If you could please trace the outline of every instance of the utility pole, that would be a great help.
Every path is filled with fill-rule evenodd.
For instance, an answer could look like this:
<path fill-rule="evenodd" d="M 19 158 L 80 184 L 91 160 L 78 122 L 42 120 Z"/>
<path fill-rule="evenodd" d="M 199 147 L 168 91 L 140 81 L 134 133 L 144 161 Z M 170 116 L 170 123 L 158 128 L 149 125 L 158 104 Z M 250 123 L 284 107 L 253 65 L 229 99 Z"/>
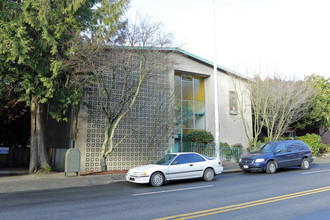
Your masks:
<path fill-rule="evenodd" d="M 218 94 L 218 83 L 217 64 L 217 56 L 216 29 L 216 25 L 215 0 L 213 0 L 213 8 L 214 28 L 214 104 L 215 110 L 214 108 L 215 114 L 214 112 L 215 120 L 215 136 L 216 150 L 216 154 L 220 159 L 220 144 L 219 117 L 219 113 Z"/>

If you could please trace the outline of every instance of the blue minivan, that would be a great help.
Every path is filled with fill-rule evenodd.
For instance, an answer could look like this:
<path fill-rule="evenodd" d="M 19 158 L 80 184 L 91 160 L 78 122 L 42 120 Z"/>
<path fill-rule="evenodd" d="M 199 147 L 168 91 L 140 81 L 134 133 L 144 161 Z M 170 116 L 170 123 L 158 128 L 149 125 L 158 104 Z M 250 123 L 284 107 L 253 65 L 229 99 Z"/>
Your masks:
<path fill-rule="evenodd" d="M 259 145 L 251 151 L 250 151 L 248 155 L 243 155 L 240 160 L 239 165 L 242 170 L 247 171 L 265 171 L 271 174 L 275 173 L 278 168 L 297 166 L 299 166 L 303 169 L 309 169 L 311 163 L 313 162 L 312 151 L 308 145 L 304 142 L 299 140 L 288 140 L 284 141 L 276 141 L 263 143 Z"/>

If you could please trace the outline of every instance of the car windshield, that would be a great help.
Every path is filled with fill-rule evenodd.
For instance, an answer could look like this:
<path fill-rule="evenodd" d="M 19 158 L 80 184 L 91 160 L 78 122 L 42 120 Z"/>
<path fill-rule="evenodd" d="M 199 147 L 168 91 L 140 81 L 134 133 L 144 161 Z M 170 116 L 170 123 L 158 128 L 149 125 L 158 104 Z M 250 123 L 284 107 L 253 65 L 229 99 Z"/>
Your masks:
<path fill-rule="evenodd" d="M 269 153 L 273 152 L 275 144 L 273 143 L 262 143 L 260 144 L 251 150 L 252 153 L 259 152 L 265 153 Z"/>
<path fill-rule="evenodd" d="M 175 154 L 168 154 L 166 155 L 154 163 L 154 164 L 161 165 L 169 165 L 172 161 L 177 155 Z"/>

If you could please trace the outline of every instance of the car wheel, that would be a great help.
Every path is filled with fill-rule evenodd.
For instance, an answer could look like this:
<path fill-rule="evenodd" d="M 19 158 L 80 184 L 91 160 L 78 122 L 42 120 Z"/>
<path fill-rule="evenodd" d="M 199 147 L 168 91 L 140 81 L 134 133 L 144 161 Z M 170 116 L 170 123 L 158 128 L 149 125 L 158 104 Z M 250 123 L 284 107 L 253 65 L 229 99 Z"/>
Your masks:
<path fill-rule="evenodd" d="M 300 164 L 301 169 L 305 170 L 308 169 L 309 169 L 310 165 L 310 163 L 308 159 L 309 158 L 304 158 L 302 161 L 301 166 Z"/>
<path fill-rule="evenodd" d="M 267 164 L 266 172 L 269 174 L 274 174 L 276 171 L 276 163 L 273 161 L 269 161 Z"/>
<path fill-rule="evenodd" d="M 150 184 L 153 186 L 158 187 L 163 185 L 164 183 L 164 176 L 163 174 L 159 172 L 154 172 L 156 173 L 153 173 L 150 180 Z"/>
<path fill-rule="evenodd" d="M 214 169 L 208 168 L 204 171 L 203 178 L 205 181 L 211 181 L 213 180 L 215 175 L 214 176 L 214 171 L 212 170 Z"/>

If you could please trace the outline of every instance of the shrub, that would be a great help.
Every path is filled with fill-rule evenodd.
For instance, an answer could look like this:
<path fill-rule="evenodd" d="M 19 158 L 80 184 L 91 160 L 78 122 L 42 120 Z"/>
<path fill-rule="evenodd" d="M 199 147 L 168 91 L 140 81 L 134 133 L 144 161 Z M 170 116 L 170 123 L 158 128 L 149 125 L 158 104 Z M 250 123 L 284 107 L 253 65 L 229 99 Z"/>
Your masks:
<path fill-rule="evenodd" d="M 243 149 L 243 145 L 241 144 L 236 144 L 231 147 L 239 148 L 241 151 Z"/>
<path fill-rule="evenodd" d="M 291 140 L 294 138 L 290 137 L 279 137 L 278 139 L 274 140 L 271 141 L 278 141 L 287 140 Z M 268 137 L 264 137 L 262 140 L 262 142 L 266 142 L 270 141 L 270 138 Z"/>
<path fill-rule="evenodd" d="M 319 153 L 323 154 L 324 153 L 330 152 L 330 144 L 325 144 L 321 143 L 320 146 Z"/>
<path fill-rule="evenodd" d="M 209 132 L 202 130 L 198 130 L 200 131 L 194 131 L 190 133 L 183 136 L 183 141 L 187 142 L 202 143 L 207 144 L 212 143 L 214 142 L 214 138 L 212 134 Z"/>
<path fill-rule="evenodd" d="M 232 152 L 231 148 L 229 144 L 224 142 L 220 142 L 220 153 L 222 156 L 222 158 L 224 158 L 228 161 L 230 161 L 233 155 Z"/>
<path fill-rule="evenodd" d="M 230 145 L 228 143 L 224 142 L 220 142 L 220 147 L 230 147 Z"/>
<path fill-rule="evenodd" d="M 295 137 L 296 140 L 301 140 L 305 142 L 311 149 L 313 151 L 313 155 L 317 155 L 319 153 L 321 144 L 321 136 L 320 136 L 316 134 L 306 134 L 305 136 Z"/>
<path fill-rule="evenodd" d="M 254 147 L 254 142 L 252 141 L 250 142 L 249 143 L 249 148 L 248 146 L 247 151 L 251 151 L 255 146 Z M 260 140 L 256 143 L 256 147 L 257 146 L 263 142 L 265 142 Z"/>

